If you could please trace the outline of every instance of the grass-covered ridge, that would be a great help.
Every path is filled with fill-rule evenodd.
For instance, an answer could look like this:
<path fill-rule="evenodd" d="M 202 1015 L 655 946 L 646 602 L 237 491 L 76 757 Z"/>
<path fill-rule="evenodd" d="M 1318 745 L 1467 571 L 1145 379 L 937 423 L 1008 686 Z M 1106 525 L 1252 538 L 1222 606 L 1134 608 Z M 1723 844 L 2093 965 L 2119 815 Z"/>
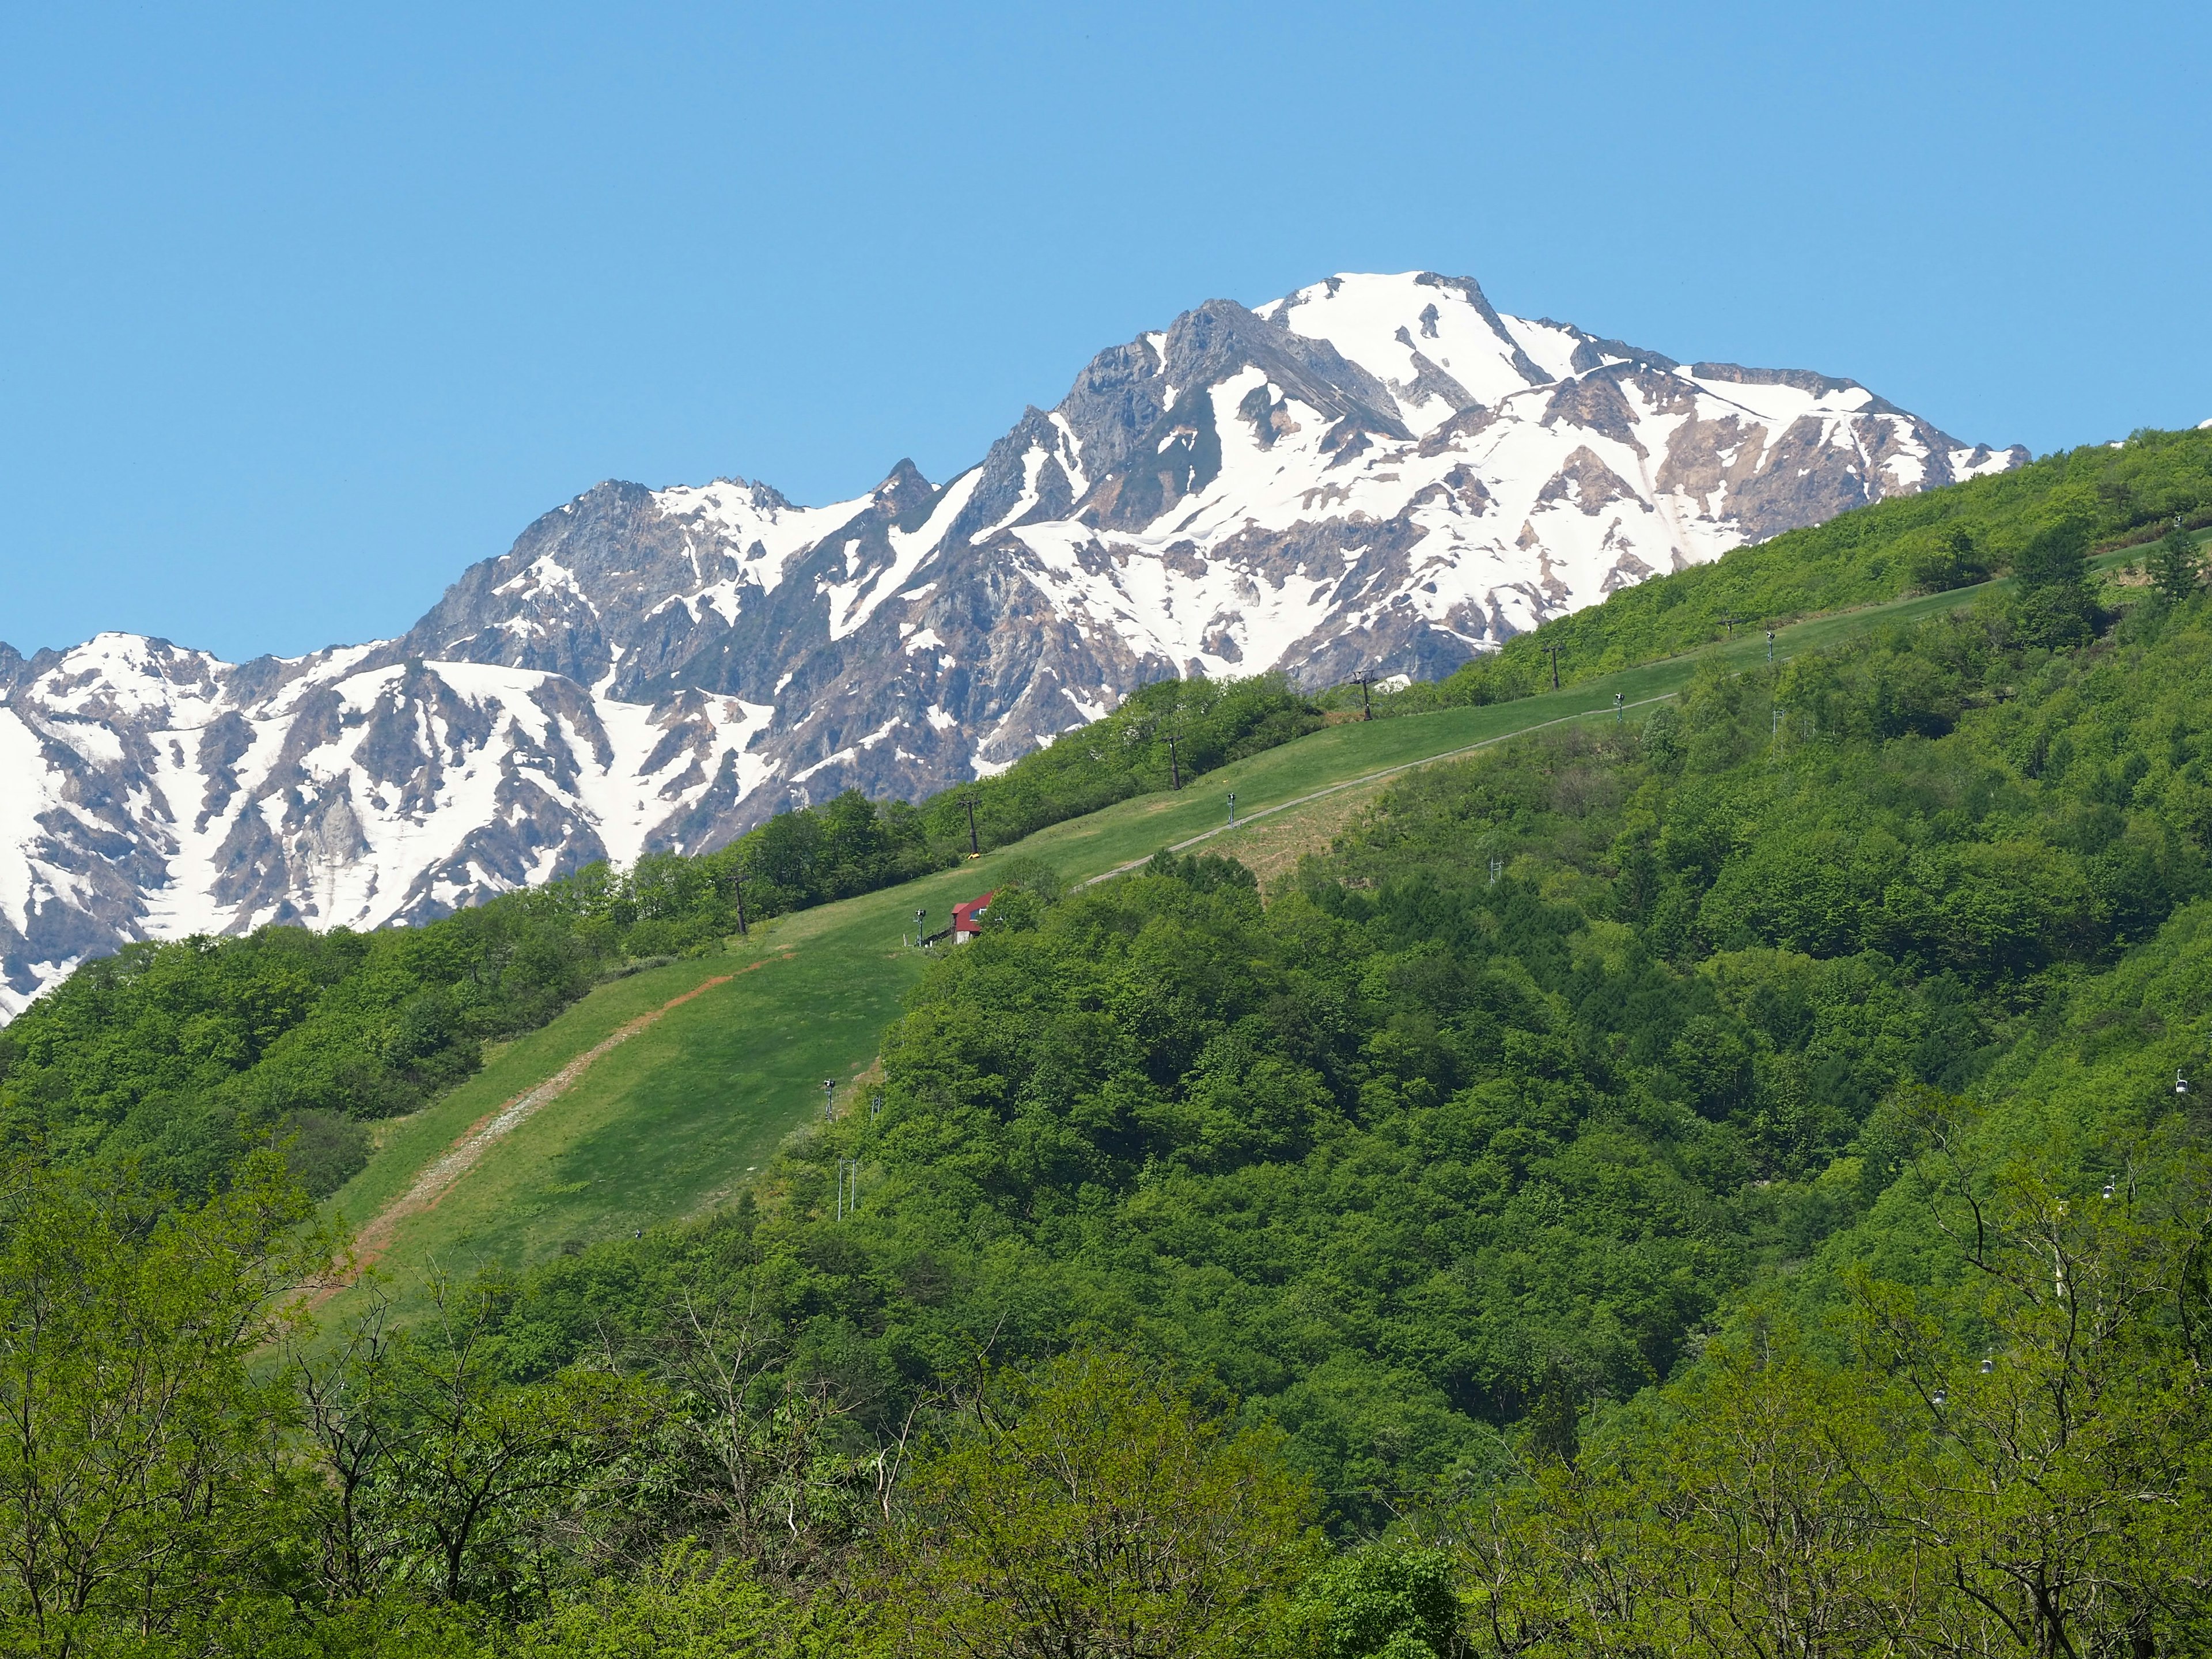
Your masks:
<path fill-rule="evenodd" d="M 2094 445 L 2042 457 L 2019 469 L 1958 485 L 1884 501 L 1727 554 L 1720 560 L 1620 590 L 1602 604 L 1555 620 L 1443 679 L 1378 700 L 1378 712 L 1394 713 L 1524 696 L 1549 683 L 1554 660 L 1565 684 L 1704 647 L 1734 632 L 1756 631 L 1806 617 L 1968 586 L 2008 572 L 2036 537 L 2055 525 L 2073 526 L 2098 547 L 2152 540 L 2177 519 L 2193 530 L 2212 524 L 2212 430 L 2140 431 L 2119 446 Z M 1340 692 L 1328 701 L 1352 707 L 1358 696 Z"/>

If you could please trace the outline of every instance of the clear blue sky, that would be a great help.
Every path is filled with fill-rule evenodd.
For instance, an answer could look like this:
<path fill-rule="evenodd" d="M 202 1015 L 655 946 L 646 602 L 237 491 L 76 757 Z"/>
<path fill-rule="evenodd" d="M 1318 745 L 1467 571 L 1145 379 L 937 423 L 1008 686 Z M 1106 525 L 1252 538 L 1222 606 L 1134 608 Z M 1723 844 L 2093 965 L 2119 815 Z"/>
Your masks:
<path fill-rule="evenodd" d="M 501 551 L 535 514 L 609 476 L 662 484 L 738 472 L 812 501 L 865 490 L 903 454 L 939 479 L 975 459 L 1027 403 L 1054 404 L 1089 355 L 1216 294 L 1255 302 L 1337 270 L 1435 269 L 1477 276 L 1502 308 L 1559 318 L 1666 352 L 1850 374 L 1964 438 L 2050 448 L 2212 416 L 2212 26 L 2203 4 L 1402 4 L 870 6 L 456 4 L 5 7 L 0 35 L 0 637 L 27 651 L 123 627 L 243 657 L 399 631 L 470 562 Z"/>

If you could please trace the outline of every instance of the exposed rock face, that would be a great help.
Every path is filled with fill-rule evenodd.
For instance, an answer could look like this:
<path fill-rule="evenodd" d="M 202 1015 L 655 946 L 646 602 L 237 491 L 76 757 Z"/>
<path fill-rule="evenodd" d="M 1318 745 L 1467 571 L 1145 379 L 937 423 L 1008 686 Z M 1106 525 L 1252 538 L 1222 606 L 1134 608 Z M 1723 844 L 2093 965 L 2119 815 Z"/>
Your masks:
<path fill-rule="evenodd" d="M 1056 410 L 1030 410 L 975 467 L 939 486 L 903 461 L 867 496 L 813 508 L 738 478 L 658 490 L 610 481 L 540 518 L 505 555 L 472 567 L 403 639 L 233 666 L 162 641 L 116 635 L 28 660 L 0 645 L 0 1017 L 83 959 L 137 937 L 241 930 L 271 921 L 367 926 L 422 917 L 602 858 L 711 848 L 779 809 L 848 788 L 914 796 L 994 769 L 1154 678 L 1281 670 L 1317 685 L 1367 671 L 1430 676 L 1606 592 L 1868 501 L 2021 464 L 2026 452 L 1963 446 L 1847 380 L 1669 359 L 1563 325 L 1500 315 L 1472 280 L 1424 275 L 1334 277 L 1255 311 L 1218 299 L 1092 361 Z"/>

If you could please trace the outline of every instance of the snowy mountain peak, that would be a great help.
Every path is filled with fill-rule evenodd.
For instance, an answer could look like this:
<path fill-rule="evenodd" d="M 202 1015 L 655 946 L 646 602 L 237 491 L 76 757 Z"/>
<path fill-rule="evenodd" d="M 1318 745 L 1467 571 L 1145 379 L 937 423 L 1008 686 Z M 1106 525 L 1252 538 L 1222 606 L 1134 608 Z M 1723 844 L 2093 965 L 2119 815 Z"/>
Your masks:
<path fill-rule="evenodd" d="M 0 1016 L 84 958 L 134 938 L 244 930 L 272 921 L 369 927 L 428 915 L 603 858 L 711 848 L 779 809 L 853 788 L 913 796 L 995 769 L 1157 677 L 1281 670 L 1313 684 L 1367 671 L 1430 676 L 1618 588 L 1868 501 L 2021 464 L 2026 452 L 1963 445 L 1849 380 L 1675 360 L 1564 324 L 1498 313 L 1473 279 L 1420 273 L 1336 276 L 1255 307 L 1217 298 L 1092 358 L 1054 410 L 1030 409 L 975 466 L 939 486 L 903 459 L 866 495 L 812 508 L 741 477 L 656 489 L 608 480 L 544 514 L 504 554 L 471 567 L 403 638 L 238 665 L 137 635 L 104 635 L 70 651 L 0 659 Z"/>
<path fill-rule="evenodd" d="M 1326 340 L 1388 386 L 1401 419 L 1415 432 L 1426 434 L 1455 415 L 1475 406 L 1493 407 L 1512 394 L 1554 382 L 1565 374 L 1583 337 L 1556 325 L 1516 323 L 1500 316 L 1472 278 L 1450 278 L 1425 272 L 1392 276 L 1340 275 L 1300 290 L 1262 311 L 1270 320 L 1304 337 Z M 1530 351 L 1531 341 L 1559 366 L 1545 368 Z"/>

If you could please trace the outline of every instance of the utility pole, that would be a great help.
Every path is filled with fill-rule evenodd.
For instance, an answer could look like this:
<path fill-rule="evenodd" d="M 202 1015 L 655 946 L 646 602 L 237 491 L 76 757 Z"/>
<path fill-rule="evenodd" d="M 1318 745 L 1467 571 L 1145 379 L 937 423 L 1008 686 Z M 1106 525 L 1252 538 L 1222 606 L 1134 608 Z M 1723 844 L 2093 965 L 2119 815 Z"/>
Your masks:
<path fill-rule="evenodd" d="M 1615 708 L 1617 726 L 1625 724 L 1625 708 L 1624 694 L 1616 692 L 1613 698 Z"/>
<path fill-rule="evenodd" d="M 1773 659 L 1775 633 L 1771 629 L 1765 630 L 1766 651 L 1766 661 L 1771 665 Z"/>
<path fill-rule="evenodd" d="M 1234 792 L 1230 792 L 1227 796 L 1229 821 L 1229 827 L 1233 829 L 1236 823 L 1235 814 L 1235 805 L 1236 797 Z"/>
<path fill-rule="evenodd" d="M 921 948 L 924 937 L 924 927 L 925 919 L 927 913 L 926 908 L 918 908 L 915 914 L 915 941 L 916 948 Z"/>
<path fill-rule="evenodd" d="M 1164 736 L 1170 750 L 1171 776 L 1171 787 L 1176 791 L 1180 791 L 1181 784 L 1177 746 L 1181 739 L 1181 734 L 1170 733 Z"/>
<path fill-rule="evenodd" d="M 741 871 L 733 870 L 732 878 L 737 913 L 738 929 L 741 938 L 748 934 L 747 921 L 744 909 L 743 894 L 744 874 Z"/>
<path fill-rule="evenodd" d="M 879 1090 L 872 1093 L 871 1098 L 871 1122 L 880 1120 L 883 1104 L 883 1094 Z"/>
<path fill-rule="evenodd" d="M 1723 622 L 1727 631 L 1727 637 L 1731 641 L 1733 636 L 1733 627 L 1739 619 L 1731 614 L 1728 614 L 1720 618 Z"/>
<path fill-rule="evenodd" d="M 825 1079 L 823 1086 L 825 1091 L 824 1119 L 826 1124 L 831 1120 L 833 1115 L 835 1083 L 834 1079 Z"/>
<path fill-rule="evenodd" d="M 975 810 L 978 801 L 973 795 L 961 798 L 960 804 L 966 808 L 970 834 L 971 858 L 980 857 L 975 817 Z"/>
<path fill-rule="evenodd" d="M 1489 885 L 1493 888 L 1497 885 L 1502 873 L 1503 861 L 1493 855 L 1488 861 L 1489 872 Z"/>
<path fill-rule="evenodd" d="M 1551 656 L 1551 675 L 1552 689 L 1556 691 L 1560 689 L 1559 659 L 1561 647 L 1556 643 L 1540 647 Z"/>
<path fill-rule="evenodd" d="M 1368 670 L 1363 670 L 1354 675 L 1352 681 L 1360 687 L 1363 696 L 1363 720 L 1371 720 L 1372 716 L 1370 690 L 1371 674 Z"/>

